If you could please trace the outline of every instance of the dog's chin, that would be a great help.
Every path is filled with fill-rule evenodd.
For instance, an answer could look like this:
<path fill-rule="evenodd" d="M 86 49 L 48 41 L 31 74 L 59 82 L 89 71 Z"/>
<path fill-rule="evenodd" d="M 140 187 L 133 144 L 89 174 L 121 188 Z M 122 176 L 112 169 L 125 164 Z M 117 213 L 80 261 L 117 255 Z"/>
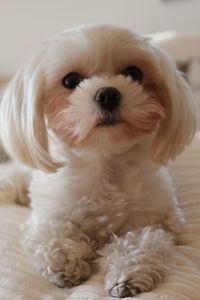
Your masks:
<path fill-rule="evenodd" d="M 141 136 L 141 134 L 138 134 L 126 120 L 118 116 L 109 116 L 103 117 L 97 119 L 93 127 L 85 138 L 80 142 L 76 143 L 76 148 L 82 147 L 94 149 L 104 151 L 116 150 L 116 146 L 121 147 L 132 145 L 136 143 Z"/>
<path fill-rule="evenodd" d="M 135 144 L 148 132 L 141 130 L 132 124 L 123 115 L 123 117 L 118 114 L 100 115 L 96 120 L 88 119 L 83 122 L 80 126 L 81 118 L 79 121 L 77 126 L 69 126 L 58 131 L 54 129 L 54 133 L 70 148 L 75 149 L 99 149 L 104 152 L 116 149 L 116 144 L 118 148 L 119 147 L 127 146 Z"/>
<path fill-rule="evenodd" d="M 111 127 L 121 124 L 125 122 L 121 117 L 117 116 L 105 116 L 105 117 L 98 119 L 96 123 L 96 127 Z"/>

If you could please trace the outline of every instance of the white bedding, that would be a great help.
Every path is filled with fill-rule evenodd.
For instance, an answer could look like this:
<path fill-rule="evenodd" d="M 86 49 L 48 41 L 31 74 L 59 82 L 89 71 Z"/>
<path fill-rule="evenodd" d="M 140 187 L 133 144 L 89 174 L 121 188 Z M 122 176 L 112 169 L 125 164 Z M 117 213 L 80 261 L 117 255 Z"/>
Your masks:
<path fill-rule="evenodd" d="M 179 237 L 179 245 L 175 247 L 176 265 L 173 270 L 169 271 L 163 283 L 158 286 L 154 291 L 147 293 L 141 294 L 133 299 L 152 300 L 200 300 L 200 138 L 197 138 L 188 149 L 173 165 L 174 180 L 176 184 L 178 197 L 187 220 L 182 233 Z M 113 299 L 104 292 L 103 283 L 103 276 L 100 274 L 94 276 L 87 282 L 77 287 L 70 289 L 60 289 L 49 283 L 37 275 L 20 249 L 20 225 L 27 219 L 30 209 L 19 205 L 0 203 L 0 300 L 100 300 Z M 172 41 L 171 48 L 165 43 L 162 45 L 177 56 L 185 59 L 193 57 L 200 57 L 200 51 L 197 51 L 197 42 L 193 43 L 193 48 L 189 50 L 183 46 L 188 43 L 180 36 L 178 49 Z M 131 299 L 130 297 L 125 299 Z"/>
<path fill-rule="evenodd" d="M 173 166 L 173 172 L 177 188 L 177 192 L 181 206 L 184 212 L 187 222 L 180 237 L 179 245 L 175 246 L 176 254 L 176 265 L 174 269 L 169 271 L 163 283 L 158 286 L 153 292 L 141 294 L 133 299 L 152 300 L 200 300 L 200 137 L 196 139 L 186 152 L 178 159 Z M 25 221 L 31 209 L 14 205 L 2 204 L 0 207 L 0 300 L 62 300 L 94 300 L 113 299 L 105 294 L 103 286 L 103 279 L 101 274 L 95 275 L 87 282 L 77 287 L 70 289 L 61 289 L 49 283 L 37 275 L 22 252 L 19 245 L 20 237 L 20 224 Z"/>

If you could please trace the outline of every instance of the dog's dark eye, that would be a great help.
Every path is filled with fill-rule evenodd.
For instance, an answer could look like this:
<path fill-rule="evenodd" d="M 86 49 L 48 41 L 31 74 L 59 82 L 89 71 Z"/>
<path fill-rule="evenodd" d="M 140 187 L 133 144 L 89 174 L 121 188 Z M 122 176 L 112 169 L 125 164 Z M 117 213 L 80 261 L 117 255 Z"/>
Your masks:
<path fill-rule="evenodd" d="M 77 73 L 71 73 L 67 74 L 63 79 L 62 82 L 63 86 L 67 89 L 75 89 L 80 83 L 83 79 L 81 75 Z"/>
<path fill-rule="evenodd" d="M 136 81 L 140 83 L 141 83 L 143 78 L 143 74 L 141 70 L 138 67 L 134 66 L 130 66 L 126 68 L 122 73 L 123 75 L 127 77 L 128 76 L 129 76 L 134 80 L 132 81 Z"/>

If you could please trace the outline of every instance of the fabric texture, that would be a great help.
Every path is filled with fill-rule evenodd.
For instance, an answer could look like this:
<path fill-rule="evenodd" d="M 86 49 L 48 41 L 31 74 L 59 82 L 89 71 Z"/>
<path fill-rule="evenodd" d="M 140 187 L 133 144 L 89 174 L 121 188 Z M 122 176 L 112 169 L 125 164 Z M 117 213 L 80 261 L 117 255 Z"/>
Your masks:
<path fill-rule="evenodd" d="M 172 166 L 172 172 L 179 200 L 187 221 L 183 228 L 183 232 L 179 237 L 179 245 L 175 246 L 175 252 L 176 262 L 174 268 L 169 271 L 164 281 L 156 289 L 151 292 L 138 295 L 133 299 L 152 300 L 200 300 L 200 139 L 198 136 L 192 144 L 182 156 L 178 158 Z M 11 204 L 2 204 L 0 207 L 0 299 L 4 300 L 92 300 L 113 299 L 104 292 L 102 273 L 95 275 L 89 280 L 80 286 L 70 289 L 61 289 L 51 284 L 36 274 L 28 260 L 24 255 L 20 247 L 21 226 L 27 218 L 30 212 L 29 208 Z"/>

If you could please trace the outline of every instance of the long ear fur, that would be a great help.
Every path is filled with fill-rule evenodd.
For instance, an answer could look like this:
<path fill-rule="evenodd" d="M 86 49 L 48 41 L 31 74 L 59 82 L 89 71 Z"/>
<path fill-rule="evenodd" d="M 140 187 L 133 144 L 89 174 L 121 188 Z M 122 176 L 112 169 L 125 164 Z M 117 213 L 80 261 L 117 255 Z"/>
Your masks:
<path fill-rule="evenodd" d="M 155 48 L 160 61 L 160 65 L 162 70 L 162 81 L 159 87 L 161 94 L 161 98 L 164 104 L 166 111 L 166 118 L 162 122 L 156 135 L 152 147 L 154 160 L 165 165 L 169 159 L 173 159 L 184 150 L 185 146 L 189 144 L 194 136 L 198 126 L 198 107 L 194 100 L 190 90 L 187 84 L 181 75 L 181 74 L 176 68 L 175 62 L 159 49 Z"/>
<path fill-rule="evenodd" d="M 43 82 L 43 78 L 40 65 L 40 58 L 36 57 L 25 69 L 19 71 L 9 84 L 5 90 L 1 104 L 0 111 L 0 129 L 2 142 L 5 149 L 12 158 L 30 166 L 46 171 L 54 171 L 61 165 L 51 159 L 48 149 L 48 142 L 47 131 L 43 111 L 42 94 Z"/>

